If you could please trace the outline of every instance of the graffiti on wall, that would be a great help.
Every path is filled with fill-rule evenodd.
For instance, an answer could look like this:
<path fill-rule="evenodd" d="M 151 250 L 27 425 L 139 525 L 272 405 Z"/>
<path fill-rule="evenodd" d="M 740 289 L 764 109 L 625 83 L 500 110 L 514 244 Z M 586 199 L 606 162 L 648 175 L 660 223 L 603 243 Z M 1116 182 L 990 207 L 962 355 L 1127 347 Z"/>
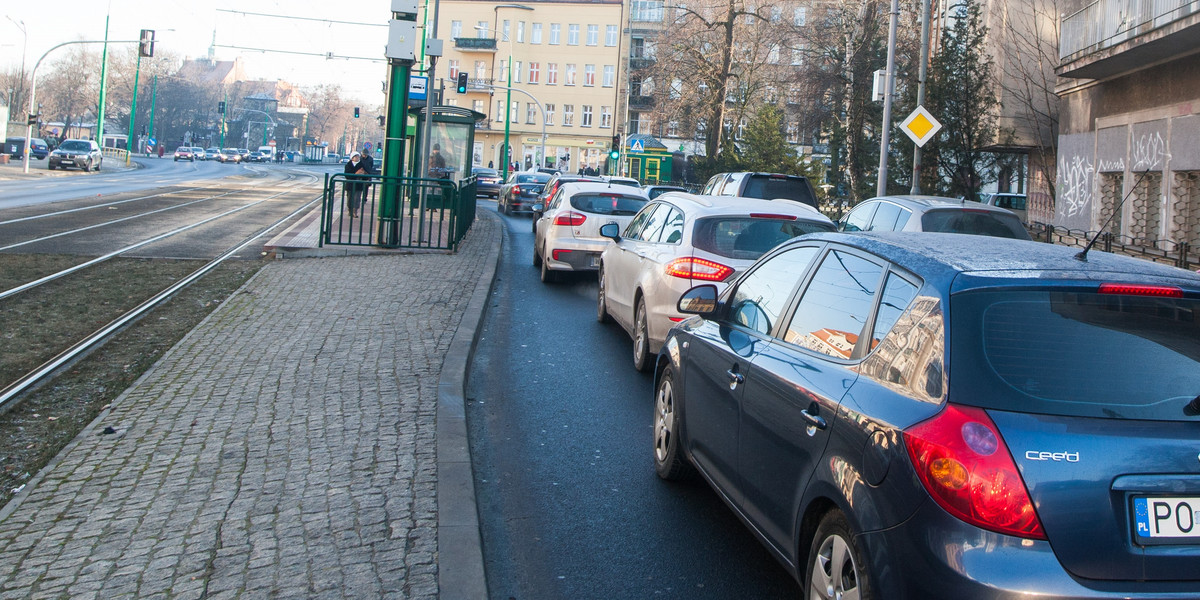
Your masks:
<path fill-rule="evenodd" d="M 1155 133 L 1141 136 L 1134 144 L 1132 156 L 1133 162 L 1131 171 L 1159 170 L 1168 157 L 1166 153 L 1166 145 L 1160 133 Z"/>
<path fill-rule="evenodd" d="M 1069 218 L 1083 213 L 1093 200 L 1096 177 L 1096 170 L 1093 164 L 1081 155 L 1071 157 L 1060 157 L 1058 167 L 1060 198 L 1059 209 L 1059 218 Z"/>

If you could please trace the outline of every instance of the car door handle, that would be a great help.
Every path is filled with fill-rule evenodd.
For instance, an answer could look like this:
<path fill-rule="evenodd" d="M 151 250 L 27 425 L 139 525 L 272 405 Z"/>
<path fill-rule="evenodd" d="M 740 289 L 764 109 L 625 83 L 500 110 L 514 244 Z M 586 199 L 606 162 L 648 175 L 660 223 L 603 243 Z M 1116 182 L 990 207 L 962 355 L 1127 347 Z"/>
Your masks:
<path fill-rule="evenodd" d="M 726 372 L 729 378 L 731 385 L 735 385 L 739 384 L 744 383 L 745 377 L 741 374 L 736 372 L 731 369 Z"/>
<path fill-rule="evenodd" d="M 825 430 L 828 426 L 827 421 L 822 417 L 816 414 L 817 410 L 815 406 L 813 406 L 808 409 L 802 410 L 800 414 L 809 425 L 818 429 Z"/>

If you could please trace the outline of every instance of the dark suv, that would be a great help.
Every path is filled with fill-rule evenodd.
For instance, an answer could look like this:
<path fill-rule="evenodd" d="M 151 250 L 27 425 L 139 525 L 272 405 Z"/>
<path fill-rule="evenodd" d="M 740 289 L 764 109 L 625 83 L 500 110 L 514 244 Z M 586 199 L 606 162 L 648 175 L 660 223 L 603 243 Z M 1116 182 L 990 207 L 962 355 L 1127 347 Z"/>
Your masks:
<path fill-rule="evenodd" d="M 1200 580 L 1200 274 L 1095 250 L 1082 261 L 1076 248 L 993 237 L 923 232 L 802 235 L 771 250 L 719 296 L 714 285 L 694 286 L 677 303 L 681 313 L 696 314 L 671 330 L 657 361 L 653 456 L 659 476 L 670 480 L 697 471 L 741 517 L 813 598 L 974 599 L 1196 598 Z M 690 486 L 671 493 L 694 494 Z"/>
<path fill-rule="evenodd" d="M 818 209 L 818 203 L 814 190 L 806 177 L 786 174 L 754 172 L 728 172 L 715 175 L 708 180 L 701 193 L 705 195 L 717 195 L 769 199 L 786 199 L 798 201 Z"/>

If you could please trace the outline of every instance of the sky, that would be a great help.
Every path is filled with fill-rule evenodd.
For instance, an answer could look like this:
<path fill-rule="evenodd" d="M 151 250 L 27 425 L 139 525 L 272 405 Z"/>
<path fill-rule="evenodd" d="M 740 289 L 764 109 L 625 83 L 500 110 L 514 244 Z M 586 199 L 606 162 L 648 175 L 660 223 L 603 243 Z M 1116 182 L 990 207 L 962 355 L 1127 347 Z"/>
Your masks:
<path fill-rule="evenodd" d="M 79 40 L 104 40 L 106 15 L 110 40 L 136 40 L 141 29 L 155 29 L 156 55 L 165 50 L 188 58 L 206 57 L 215 35 L 217 60 L 231 60 L 241 55 L 249 79 L 281 79 L 302 87 L 338 82 L 348 96 L 370 105 L 383 104 L 382 83 L 387 76 L 383 57 L 390 11 L 390 0 L 357 0 L 351 3 L 322 0 L 113 0 L 58 4 L 62 10 L 30 0 L 11 0 L 0 12 L 0 69 L 20 65 L 24 51 L 26 70 L 31 70 L 40 57 L 58 43 Z M 67 47 L 52 52 L 42 64 L 68 52 Z M 283 52 L 265 52 L 221 46 L 274 50 Z M 325 58 L 326 54 L 357 59 Z M 284 53 L 314 53 L 320 57 Z"/>

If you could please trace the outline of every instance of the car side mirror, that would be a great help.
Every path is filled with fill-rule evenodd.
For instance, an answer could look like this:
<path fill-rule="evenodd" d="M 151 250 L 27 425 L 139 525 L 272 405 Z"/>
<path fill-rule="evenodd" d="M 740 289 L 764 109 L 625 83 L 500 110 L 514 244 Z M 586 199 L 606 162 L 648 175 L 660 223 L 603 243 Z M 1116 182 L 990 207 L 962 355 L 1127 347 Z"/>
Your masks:
<path fill-rule="evenodd" d="M 620 241 L 620 234 L 619 225 L 615 223 L 608 223 L 601 226 L 598 233 L 603 237 L 611 239 L 614 241 Z"/>
<path fill-rule="evenodd" d="M 541 213 L 544 209 L 544 205 L 539 203 L 540 204 L 534 204 L 531 209 L 535 212 Z"/>
<path fill-rule="evenodd" d="M 716 286 L 711 284 L 704 284 L 691 288 L 682 294 L 677 304 L 677 310 L 682 313 L 699 315 L 708 319 L 716 314 L 718 306 L 718 294 Z"/>

